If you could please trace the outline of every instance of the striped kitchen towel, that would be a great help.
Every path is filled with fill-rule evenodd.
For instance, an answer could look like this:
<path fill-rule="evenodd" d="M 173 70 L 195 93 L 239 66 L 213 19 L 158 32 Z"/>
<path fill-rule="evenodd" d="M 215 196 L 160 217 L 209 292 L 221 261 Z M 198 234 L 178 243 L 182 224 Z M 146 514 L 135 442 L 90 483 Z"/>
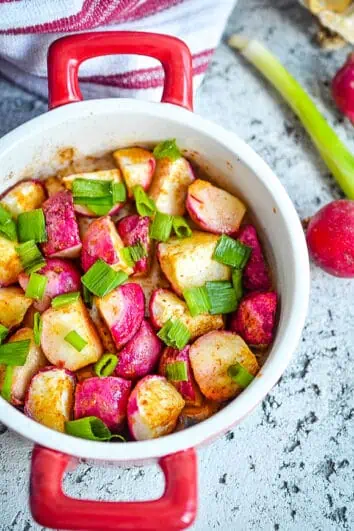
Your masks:
<path fill-rule="evenodd" d="M 4 76 L 32 92 L 43 96 L 47 96 L 47 81 L 46 56 L 49 44 L 61 36 L 82 31 L 107 30 L 131 30 L 164 33 L 178 37 L 185 41 L 192 51 L 193 60 L 194 88 L 198 86 L 221 36 L 224 26 L 236 0 L 0 0 L 0 71 Z M 86 98 L 94 98 L 114 96 L 158 100 L 162 97 L 163 71 L 158 61 L 143 56 L 109 56 L 89 60 L 80 67 L 80 79 L 82 92 Z"/>

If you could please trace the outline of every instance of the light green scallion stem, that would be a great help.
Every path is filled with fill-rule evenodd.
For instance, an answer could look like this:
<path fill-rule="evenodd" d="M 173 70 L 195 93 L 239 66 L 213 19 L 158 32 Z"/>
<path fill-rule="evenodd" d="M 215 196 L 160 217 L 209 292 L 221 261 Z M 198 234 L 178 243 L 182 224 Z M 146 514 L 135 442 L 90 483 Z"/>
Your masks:
<path fill-rule="evenodd" d="M 324 161 L 335 178 L 338 184 L 348 198 L 354 199 L 354 157 L 342 142 L 319 111 L 310 97 L 301 86 L 289 73 L 283 66 L 262 44 L 255 40 L 250 40 L 238 35 L 233 35 L 229 40 L 229 45 L 239 50 L 243 56 L 257 68 L 280 93 L 301 121 L 313 141 Z"/>

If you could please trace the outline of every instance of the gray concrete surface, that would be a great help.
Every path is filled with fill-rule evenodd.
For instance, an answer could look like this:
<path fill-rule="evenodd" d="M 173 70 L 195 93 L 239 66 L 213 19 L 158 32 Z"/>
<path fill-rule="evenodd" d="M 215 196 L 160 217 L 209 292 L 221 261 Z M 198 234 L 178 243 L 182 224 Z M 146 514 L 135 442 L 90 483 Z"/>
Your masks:
<path fill-rule="evenodd" d="M 243 423 L 214 444 L 199 451 L 199 477 L 200 509 L 194 531 L 213 530 L 284 530 L 288 531 L 354 529 L 353 460 L 353 434 L 354 282 L 332 278 L 313 267 L 310 310 L 302 340 L 290 366 L 279 383 L 259 407 Z M 275 93 L 263 80 L 225 45 L 220 44 L 197 98 L 197 112 L 241 135 L 271 166 L 284 184 L 302 217 L 310 215 L 324 204 L 340 194 L 299 123 Z M 240 0 L 228 23 L 225 34 L 240 32 L 259 38 L 272 48 L 308 90 L 343 139 L 354 149 L 353 128 L 334 109 L 327 84 L 349 50 L 331 53 L 320 51 L 312 41 L 315 28 L 312 17 L 293 0 Z M 31 445 L 0 425 L 0 530 L 25 531 L 41 529 L 31 520 L 27 503 L 28 477 Z M 77 471 L 68 475 L 64 486 L 71 495 L 101 499 L 146 499 L 158 496 L 162 489 L 162 477 L 157 467 L 125 470 L 99 468 L 82 464 Z M 1 79 L 0 84 L 0 135 L 4 134 L 21 123 L 46 110 L 46 104 Z"/>

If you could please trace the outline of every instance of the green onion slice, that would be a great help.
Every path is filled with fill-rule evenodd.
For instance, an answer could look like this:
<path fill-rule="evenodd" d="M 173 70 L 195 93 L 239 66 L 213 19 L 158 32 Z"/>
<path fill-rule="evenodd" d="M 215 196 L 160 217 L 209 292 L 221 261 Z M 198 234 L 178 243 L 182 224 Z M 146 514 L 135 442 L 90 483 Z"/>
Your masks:
<path fill-rule="evenodd" d="M 46 263 L 43 257 L 36 244 L 33 240 L 32 240 L 26 242 L 19 245 L 16 250 L 20 258 L 22 264 L 26 272 L 29 274 L 37 271 L 44 267 Z"/>
<path fill-rule="evenodd" d="M 16 367 L 10 366 L 6 366 L 4 378 L 2 387 L 1 391 L 1 395 L 6 401 L 10 402 L 11 400 L 12 389 L 12 385 L 14 369 Z"/>
<path fill-rule="evenodd" d="M 2 225 L 11 220 L 12 218 L 10 213 L 1 205 L 0 206 L 0 225 Z"/>
<path fill-rule="evenodd" d="M 101 205 L 97 205 L 87 204 L 86 206 L 88 207 L 90 211 L 99 216 L 103 216 L 108 214 L 112 208 L 113 205 L 105 205 L 107 206 Z"/>
<path fill-rule="evenodd" d="M 139 242 L 139 243 L 133 246 L 124 247 L 121 251 L 123 259 L 129 266 L 133 267 L 136 262 L 137 262 L 144 257 L 147 256 L 147 252 L 145 247 Z"/>
<path fill-rule="evenodd" d="M 186 220 L 181 216 L 174 216 L 172 226 L 173 224 L 173 229 L 177 237 L 181 239 L 184 238 L 191 237 L 192 235 L 192 231 L 189 226 Z"/>
<path fill-rule="evenodd" d="M 42 208 L 26 212 L 20 213 L 17 220 L 17 224 L 18 236 L 19 242 L 24 242 L 32 240 L 35 242 L 46 242 L 47 240 L 46 226 L 45 221 L 45 217 Z"/>
<path fill-rule="evenodd" d="M 241 299 L 243 295 L 242 280 L 242 270 L 240 269 L 234 269 L 232 273 L 232 282 L 236 295 L 237 300 Z"/>
<path fill-rule="evenodd" d="M 4 326 L 1 323 L 0 326 L 0 346 L 2 342 L 5 338 L 6 338 L 9 332 L 9 329 Z"/>
<path fill-rule="evenodd" d="M 35 344 L 39 346 L 40 344 L 41 336 L 43 325 L 41 316 L 39 312 L 36 312 L 34 315 L 33 331 Z"/>
<path fill-rule="evenodd" d="M 122 271 L 116 271 L 101 259 L 98 259 L 85 274 L 81 277 L 81 281 L 88 290 L 97 296 L 102 297 L 110 292 L 125 281 L 128 279 L 128 275 Z"/>
<path fill-rule="evenodd" d="M 236 363 L 230 366 L 227 371 L 228 376 L 236 383 L 240 386 L 240 387 L 245 388 L 253 381 L 254 377 L 254 376 L 247 371 L 240 363 L 236 362 Z"/>
<path fill-rule="evenodd" d="M 206 288 L 208 296 L 210 303 L 210 312 L 212 315 L 230 313 L 236 310 L 238 303 L 235 290 L 230 282 L 224 281 L 212 281 L 210 282 L 206 282 Z"/>
<path fill-rule="evenodd" d="M 200 314 L 209 312 L 211 307 L 210 302 L 208 297 L 208 293 L 205 286 L 201 287 L 196 287 L 188 288 L 182 292 L 192 317 L 194 317 Z"/>
<path fill-rule="evenodd" d="M 118 357 L 113 354 L 107 353 L 102 356 L 94 365 L 94 370 L 95 374 L 99 377 L 107 377 L 111 375 L 114 371 L 118 363 Z"/>
<path fill-rule="evenodd" d="M 156 213 L 150 228 L 150 237 L 156 240 L 165 242 L 169 239 L 172 229 L 173 216 L 159 212 Z"/>
<path fill-rule="evenodd" d="M 107 197 L 111 196 L 111 181 L 102 180 L 86 179 L 82 179 L 78 178 L 73 181 L 72 189 L 73 197 L 75 198 L 79 197 L 92 198 L 96 198 Z"/>
<path fill-rule="evenodd" d="M 7 239 L 14 241 L 17 239 L 17 233 L 16 224 L 14 220 L 12 220 L 10 213 L 4 208 L 0 205 L 0 234 L 1 234 Z"/>
<path fill-rule="evenodd" d="M 120 252 L 122 258 L 127 265 L 131 267 L 134 267 L 134 261 L 132 258 L 130 250 L 130 247 L 123 247 Z"/>
<path fill-rule="evenodd" d="M 224 264 L 237 268 L 242 269 L 246 264 L 250 256 L 252 249 L 238 241 L 233 239 L 228 236 L 223 234 L 219 239 L 215 248 L 212 258 L 217 261 Z"/>
<path fill-rule="evenodd" d="M 0 346 L 0 364 L 11 366 L 22 366 L 25 364 L 30 347 L 30 340 L 21 340 L 23 341 L 11 342 Z"/>
<path fill-rule="evenodd" d="M 64 340 L 68 343 L 76 350 L 80 353 L 87 344 L 87 341 L 80 336 L 75 330 L 71 330 L 64 338 Z"/>
<path fill-rule="evenodd" d="M 65 432 L 70 435 L 81 438 L 90 440 L 103 441 L 107 441 L 111 439 L 112 435 L 110 431 L 106 425 L 98 418 L 93 416 L 85 417 L 77 420 L 69 421 L 65 422 Z"/>
<path fill-rule="evenodd" d="M 138 185 L 133 188 L 134 197 L 136 204 L 136 208 L 139 214 L 139 215 L 151 217 L 156 211 L 156 207 L 154 202 L 145 192 L 142 186 Z"/>
<path fill-rule="evenodd" d="M 48 280 L 47 276 L 33 272 L 30 276 L 29 281 L 27 285 L 25 293 L 26 297 L 32 298 L 33 299 L 42 300 L 44 296 Z"/>
<path fill-rule="evenodd" d="M 113 204 L 122 203 L 126 201 L 127 194 L 126 189 L 126 188 L 123 182 L 112 182 L 112 194 Z"/>
<path fill-rule="evenodd" d="M 52 307 L 56 309 L 68 304 L 70 304 L 77 301 L 80 297 L 80 293 L 78 292 L 69 292 L 71 293 L 66 293 L 53 298 L 51 303 Z"/>
<path fill-rule="evenodd" d="M 176 143 L 176 139 L 171 139 L 158 143 L 153 150 L 153 154 L 156 159 L 167 158 L 174 161 L 182 157 L 181 153 Z"/>
<path fill-rule="evenodd" d="M 183 349 L 190 339 L 190 333 L 187 327 L 178 319 L 174 320 L 168 320 L 157 334 L 160 339 L 167 345 L 176 348 L 180 350 Z"/>
<path fill-rule="evenodd" d="M 92 307 L 92 304 L 93 298 L 92 294 L 84 284 L 83 287 L 83 299 L 85 304 L 90 308 Z"/>
<path fill-rule="evenodd" d="M 182 381 L 188 381 L 188 376 L 187 363 L 184 361 L 175 361 L 177 362 L 168 363 L 166 366 L 166 373 L 167 379 L 175 382 Z"/>

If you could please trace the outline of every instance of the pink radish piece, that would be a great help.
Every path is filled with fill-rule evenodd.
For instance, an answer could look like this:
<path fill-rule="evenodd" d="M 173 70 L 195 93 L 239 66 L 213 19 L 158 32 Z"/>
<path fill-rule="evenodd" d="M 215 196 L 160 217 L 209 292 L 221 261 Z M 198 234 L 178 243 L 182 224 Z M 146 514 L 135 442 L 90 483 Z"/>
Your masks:
<path fill-rule="evenodd" d="M 65 422 L 71 420 L 74 401 L 74 394 L 76 379 L 72 372 L 54 367 L 48 367 L 38 372 L 32 379 L 26 395 L 24 412 L 27 416 L 48 427 L 61 432 L 65 432 Z"/>
<path fill-rule="evenodd" d="M 187 369 L 187 381 L 170 381 L 183 397 L 187 405 L 201 406 L 202 400 L 202 396 L 194 379 L 191 367 L 189 356 L 190 346 L 188 345 L 181 351 L 169 347 L 165 348 L 160 359 L 159 366 L 159 374 L 163 376 L 167 377 L 167 365 L 177 362 L 185 362 Z"/>
<path fill-rule="evenodd" d="M 250 291 L 261 290 L 266 290 L 270 288 L 270 280 L 267 266 L 257 234 L 255 227 L 252 225 L 246 225 L 241 227 L 236 237 L 240 242 L 252 249 L 250 257 L 244 269 L 242 280 L 244 288 Z"/>
<path fill-rule="evenodd" d="M 162 347 L 162 343 L 147 320 L 143 320 L 139 330 L 135 335 L 125 346 L 119 353 L 118 357 L 119 361 L 115 373 L 118 376 L 131 380 L 137 379 L 142 377 L 153 371 L 158 361 Z"/>
<path fill-rule="evenodd" d="M 138 284 L 128 283 L 117 288 L 102 298 L 95 297 L 94 301 L 101 315 L 110 331 L 117 348 L 120 349 L 133 338 L 140 328 L 144 315 L 144 296 L 142 288 Z"/>
<path fill-rule="evenodd" d="M 18 287 L 14 287 L 10 287 L 0 288 L 0 323 L 7 328 L 12 328 L 21 324 L 27 311 L 33 303 L 33 299 L 26 297 L 22 289 Z"/>
<path fill-rule="evenodd" d="M 90 416 L 94 416 L 101 419 L 113 433 L 118 433 L 122 429 L 126 417 L 128 400 L 130 394 L 131 382 L 117 377 L 89 378 L 77 384 L 75 395 L 75 406 L 74 411 L 75 419 Z"/>
<path fill-rule="evenodd" d="M 183 408 L 185 403 L 182 397 L 171 383 L 168 382 L 165 377 L 154 375 L 149 375 L 140 380 L 135 387 L 130 396 L 128 403 L 128 423 L 130 432 L 133 438 L 138 441 L 152 439 L 171 433 L 175 428 L 179 415 Z"/>
<path fill-rule="evenodd" d="M 27 389 L 33 376 L 48 363 L 40 347 L 36 345 L 34 341 L 33 330 L 29 328 L 21 328 L 9 338 L 9 343 L 19 341 L 30 340 L 30 348 L 24 365 L 22 366 L 14 367 L 11 384 L 11 403 L 17 406 L 22 405 L 24 401 Z M 0 388 L 1 388 L 5 374 L 6 368 L 4 365 L 0 365 Z"/>
<path fill-rule="evenodd" d="M 189 186 L 186 204 L 186 207 L 191 218 L 198 226 L 207 231 L 217 234 L 230 234 L 237 231 L 246 211 L 245 205 L 237 198 L 226 191 L 217 187 L 206 181 L 198 179 Z"/>
<path fill-rule="evenodd" d="M 96 219 L 90 224 L 83 238 L 83 244 L 81 258 L 81 263 L 82 267 L 85 272 L 100 258 L 115 269 L 120 269 L 124 271 L 128 274 L 132 274 L 133 270 L 125 261 L 121 255 L 121 251 L 124 246 L 122 241 L 116 230 L 114 222 L 107 216 Z"/>
<path fill-rule="evenodd" d="M 242 299 L 237 309 L 232 315 L 230 325 L 230 329 L 239 334 L 250 346 L 264 347 L 268 346 L 273 340 L 275 324 L 275 320 L 277 305 L 277 296 L 275 292 L 263 292 L 261 293 L 252 293 Z"/>
<path fill-rule="evenodd" d="M 158 211 L 171 215 L 178 215 L 183 216 L 185 212 L 185 203 L 187 195 L 188 186 L 193 182 L 195 178 L 193 170 L 190 164 L 186 159 L 182 158 L 172 161 L 167 158 L 157 159 L 156 169 L 149 192 L 150 197 L 154 200 Z"/>
<path fill-rule="evenodd" d="M 140 243 L 145 248 L 147 256 L 144 257 L 135 263 L 134 268 L 134 277 L 143 276 L 147 275 L 149 268 L 149 256 L 151 248 L 151 241 L 149 235 L 150 217 L 143 217 L 136 215 L 130 215 L 132 216 L 127 216 L 119 220 L 116 226 L 119 234 L 125 246 L 134 246 Z"/>
<path fill-rule="evenodd" d="M 190 359 L 194 376 L 201 391 L 206 398 L 213 401 L 220 402 L 231 399 L 241 392 L 242 388 L 238 384 L 232 380 L 228 374 L 228 368 L 235 363 L 239 363 L 249 372 L 255 376 L 259 369 L 257 359 L 240 336 L 228 331 L 213 331 L 197 339 L 192 345 L 190 349 Z"/>
<path fill-rule="evenodd" d="M 354 54 L 351 53 L 344 64 L 336 74 L 332 82 L 332 95 L 335 102 L 342 113 L 354 124 Z"/>
<path fill-rule="evenodd" d="M 318 211 L 311 219 L 307 229 L 306 237 L 309 250 L 311 257 L 316 264 L 329 274 L 340 277 L 349 278 L 354 278 L 354 200 L 346 200 L 344 199 L 331 202 Z"/>
<path fill-rule="evenodd" d="M 42 245 L 42 249 L 46 257 L 69 258 L 75 258 L 79 256 L 81 249 L 81 244 L 77 222 L 74 210 L 71 192 L 65 191 L 59 192 L 51 197 L 43 203 L 43 209 L 45 217 L 48 241 Z"/>
<path fill-rule="evenodd" d="M 15 283 L 18 281 L 18 277 L 23 269 L 20 259 L 17 253 L 16 248 L 19 244 L 15 241 L 11 241 L 1 236 L 0 237 L 0 287 L 5 287 Z"/>
<path fill-rule="evenodd" d="M 42 182 L 35 180 L 25 180 L 18 183 L 14 186 L 6 191 L 2 196 L 0 202 L 11 214 L 16 219 L 20 213 L 27 212 L 41 207 L 46 198 L 45 191 Z"/>
<path fill-rule="evenodd" d="M 145 191 L 149 188 L 156 164 L 154 156 L 150 151 L 137 147 L 131 147 L 133 148 L 120 149 L 114 152 L 113 156 L 123 175 L 126 185 L 127 185 L 129 197 L 133 197 L 133 189 L 135 185 L 141 185 Z"/>
<path fill-rule="evenodd" d="M 79 271 L 73 263 L 62 259 L 47 259 L 46 265 L 37 272 L 47 278 L 47 283 L 43 299 L 39 301 L 34 301 L 34 307 L 41 312 L 47 309 L 50 305 L 52 299 L 59 295 L 70 292 L 79 291 L 81 286 L 81 276 Z M 24 272 L 19 275 L 19 284 L 25 292 L 29 279 L 29 275 Z"/>

